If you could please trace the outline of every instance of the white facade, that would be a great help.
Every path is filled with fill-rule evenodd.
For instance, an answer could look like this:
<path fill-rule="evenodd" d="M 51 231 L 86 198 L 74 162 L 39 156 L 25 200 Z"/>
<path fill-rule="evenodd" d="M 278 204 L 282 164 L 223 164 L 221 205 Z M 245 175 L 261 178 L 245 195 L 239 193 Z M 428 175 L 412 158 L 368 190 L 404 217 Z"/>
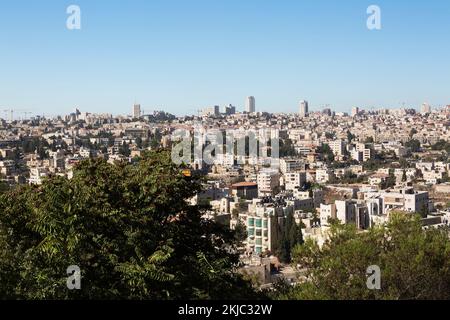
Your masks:
<path fill-rule="evenodd" d="M 141 105 L 139 104 L 135 104 L 133 107 L 133 118 L 139 118 L 141 115 Z"/>
<path fill-rule="evenodd" d="M 309 110 L 308 101 L 302 100 L 299 105 L 299 111 L 300 117 L 304 117 L 308 116 L 309 112 Z"/>
<path fill-rule="evenodd" d="M 284 173 L 285 189 L 285 190 L 289 190 L 292 191 L 301 187 L 306 183 L 306 172 L 289 172 L 285 174 Z"/>
<path fill-rule="evenodd" d="M 327 183 L 332 177 L 333 173 L 331 170 L 323 169 L 317 169 L 316 172 L 316 182 L 321 183 Z"/>
<path fill-rule="evenodd" d="M 299 159 L 280 159 L 280 171 L 284 174 L 288 172 L 296 171 L 300 170 L 304 170 L 305 166 L 301 160 Z"/>
<path fill-rule="evenodd" d="M 275 188 L 279 187 L 280 183 L 280 176 L 277 170 L 271 169 L 264 169 L 259 172 L 257 176 L 257 181 L 259 193 L 260 195 L 271 194 L 272 194 L 275 189 Z"/>
<path fill-rule="evenodd" d="M 256 105 L 255 98 L 252 96 L 248 96 L 246 100 L 246 106 L 245 111 L 248 113 L 254 113 L 256 110 Z"/>
<path fill-rule="evenodd" d="M 331 141 L 329 144 L 330 149 L 333 151 L 334 155 L 339 156 L 343 156 L 345 151 L 345 144 L 343 140 L 333 140 L 335 141 Z"/>

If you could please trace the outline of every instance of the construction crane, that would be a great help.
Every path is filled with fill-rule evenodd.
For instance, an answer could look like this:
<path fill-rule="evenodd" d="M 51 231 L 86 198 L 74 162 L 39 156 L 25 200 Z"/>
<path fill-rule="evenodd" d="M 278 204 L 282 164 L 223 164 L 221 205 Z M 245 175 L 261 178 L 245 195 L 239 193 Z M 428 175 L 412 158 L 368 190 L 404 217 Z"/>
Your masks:
<path fill-rule="evenodd" d="M 6 116 L 7 117 L 9 113 L 9 122 L 13 122 L 14 118 L 14 113 L 19 112 L 28 113 L 26 114 L 31 114 L 28 110 L 18 109 L 4 109 L 3 112 L 5 112 Z"/>
<path fill-rule="evenodd" d="M 6 109 L 1 111 L 5 112 L 5 120 L 7 120 L 9 114 L 9 121 L 12 122 L 14 110 L 10 109 Z"/>
<path fill-rule="evenodd" d="M 21 112 L 25 115 L 24 116 L 23 120 L 27 120 L 28 119 L 28 115 L 31 115 L 33 113 L 31 112 L 23 111 L 25 112 Z"/>

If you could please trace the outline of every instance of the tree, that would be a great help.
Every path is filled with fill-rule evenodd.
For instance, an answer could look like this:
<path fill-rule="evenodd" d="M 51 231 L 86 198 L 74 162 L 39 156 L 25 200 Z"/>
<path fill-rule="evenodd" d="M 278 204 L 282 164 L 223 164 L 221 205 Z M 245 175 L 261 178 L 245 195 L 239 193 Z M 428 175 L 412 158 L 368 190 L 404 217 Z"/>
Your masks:
<path fill-rule="evenodd" d="M 289 157 L 296 156 L 297 154 L 292 142 L 290 139 L 286 139 L 284 140 L 280 140 L 279 153 L 280 157 Z"/>
<path fill-rule="evenodd" d="M 386 180 L 382 181 L 380 184 L 380 188 L 384 190 L 385 189 L 391 188 L 395 186 L 396 184 L 396 178 L 393 172 L 391 172 Z"/>
<path fill-rule="evenodd" d="M 138 137 L 135 139 L 135 141 L 137 148 L 141 149 L 143 144 L 142 138 Z"/>
<path fill-rule="evenodd" d="M 419 152 L 421 150 L 421 146 L 420 141 L 419 141 L 416 139 L 412 139 L 405 143 L 405 147 L 410 148 L 412 152 Z"/>
<path fill-rule="evenodd" d="M 0 195 L 5 192 L 9 190 L 9 186 L 3 181 L 1 179 L 2 178 L 4 177 L 1 175 L 0 176 Z"/>
<path fill-rule="evenodd" d="M 431 146 L 432 151 L 433 150 L 437 150 L 441 151 L 445 150 L 448 153 L 450 153 L 450 142 L 448 142 L 444 140 L 439 140 L 438 142 Z"/>
<path fill-rule="evenodd" d="M 278 255 L 281 261 L 287 263 L 291 262 L 291 253 L 293 248 L 297 245 L 303 243 L 303 237 L 301 229 L 295 221 L 293 213 L 289 212 L 286 217 L 282 230 L 281 241 L 278 247 Z"/>
<path fill-rule="evenodd" d="M 317 149 L 317 152 L 321 154 L 326 162 L 329 163 L 330 163 L 334 162 L 335 158 L 334 154 L 332 150 L 328 144 L 323 144 L 322 146 Z"/>
<path fill-rule="evenodd" d="M 153 138 L 150 143 L 150 147 L 153 149 L 157 149 L 160 145 L 159 139 L 158 141 L 156 138 Z"/>
<path fill-rule="evenodd" d="M 426 218 L 428 216 L 429 212 L 428 206 L 427 205 L 423 205 L 417 213 L 423 218 Z"/>
<path fill-rule="evenodd" d="M 347 134 L 347 139 L 348 143 L 350 143 L 355 139 L 355 135 L 353 135 L 348 129 Z"/>
<path fill-rule="evenodd" d="M 386 299 L 390 300 L 409 299 L 450 299 L 450 245 L 449 230 L 431 228 L 424 231 L 419 216 L 402 213 L 394 213 L 388 225 L 373 228 L 363 233 L 357 231 L 354 225 L 342 225 L 336 224 L 331 227 L 329 240 L 321 247 L 309 238 L 303 246 L 298 246 L 294 249 L 293 256 L 294 262 L 308 268 L 307 275 L 309 281 L 300 284 L 293 288 L 285 288 L 276 293 L 275 297 L 279 299 L 335 299 L 339 300 L 356 299 Z M 381 270 L 381 290 L 368 290 L 367 285 L 367 267 L 377 265 Z"/>
<path fill-rule="evenodd" d="M 123 142 L 124 143 L 120 146 L 118 151 L 119 153 L 120 154 L 126 157 L 129 157 L 131 153 L 131 151 L 128 144 L 129 143 Z"/>
<path fill-rule="evenodd" d="M 374 143 L 374 138 L 371 136 L 370 136 L 365 139 L 365 143 L 371 144 L 369 143 Z"/>
<path fill-rule="evenodd" d="M 240 220 L 239 220 L 235 227 L 235 239 L 239 242 L 245 241 L 247 238 L 247 232 L 245 224 Z"/>
<path fill-rule="evenodd" d="M 254 298 L 255 294 L 250 284 L 234 271 L 238 261 L 237 247 L 241 244 L 236 240 L 235 232 L 210 220 L 202 219 L 203 212 L 198 206 L 192 206 L 186 201 L 201 190 L 201 183 L 197 177 L 186 178 L 182 175 L 180 168 L 172 164 L 169 151 L 147 153 L 135 164 L 124 163 L 110 164 L 101 159 L 83 161 L 74 170 L 74 178 L 56 177 L 48 179 L 40 186 L 22 186 L 0 196 L 0 294 L 0 298 L 17 299 L 201 299 Z M 81 268 L 81 290 L 69 291 L 66 286 L 67 277 L 66 270 L 72 264 Z"/>

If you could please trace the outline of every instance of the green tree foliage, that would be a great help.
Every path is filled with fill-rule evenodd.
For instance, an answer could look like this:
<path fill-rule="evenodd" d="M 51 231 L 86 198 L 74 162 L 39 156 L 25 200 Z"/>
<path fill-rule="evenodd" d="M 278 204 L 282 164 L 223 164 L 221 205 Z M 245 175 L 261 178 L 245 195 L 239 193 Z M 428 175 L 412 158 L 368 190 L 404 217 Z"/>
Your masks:
<path fill-rule="evenodd" d="M 407 180 L 406 170 L 403 170 L 402 177 L 402 182 L 406 182 Z"/>
<path fill-rule="evenodd" d="M 158 140 L 155 138 L 153 138 L 150 143 L 150 147 L 153 149 L 155 149 L 159 148 L 160 144 L 159 140 Z"/>
<path fill-rule="evenodd" d="M 367 232 L 359 233 L 353 225 L 332 225 L 330 239 L 321 248 L 313 241 L 308 239 L 304 245 L 296 247 L 293 253 L 293 261 L 308 269 L 307 275 L 309 280 L 292 288 L 282 288 L 276 293 L 276 298 L 283 299 L 335 299 L 339 300 L 368 299 L 386 299 L 390 300 L 419 299 L 450 299 L 450 241 L 448 229 L 423 229 L 419 217 L 402 213 L 395 213 L 386 226 L 371 229 Z M 368 290 L 367 285 L 367 267 L 377 265 L 381 270 L 381 290 Z"/>
<path fill-rule="evenodd" d="M 405 143 L 405 147 L 410 148 L 412 152 L 419 152 L 421 150 L 421 146 L 420 141 L 419 141 L 416 139 L 412 139 Z"/>
<path fill-rule="evenodd" d="M 229 229 L 201 217 L 203 213 L 199 207 L 189 205 L 187 200 L 200 190 L 202 184 L 195 178 L 185 178 L 178 167 L 172 164 L 169 152 L 149 152 L 136 164 L 118 163 L 114 165 L 100 159 L 83 161 L 76 168 L 72 179 L 57 177 L 47 180 L 40 186 L 22 186 L 0 196 L 0 293 L 0 298 L 19 299 L 218 299 L 254 297 L 254 290 L 233 270 L 238 261 L 236 233 Z M 78 265 L 81 270 L 81 290 L 69 291 L 66 286 L 67 268 L 72 265 Z"/>
<path fill-rule="evenodd" d="M 240 219 L 235 228 L 235 238 L 238 242 L 242 242 L 246 240 L 247 238 L 247 230 L 245 225 Z"/>
<path fill-rule="evenodd" d="M 331 163 L 334 162 L 335 158 L 334 154 L 329 145 L 328 144 L 324 144 L 316 150 L 320 155 L 321 153 L 323 158 L 327 163 Z"/>
<path fill-rule="evenodd" d="M 396 178 L 392 171 L 388 178 L 380 183 L 380 186 L 382 190 L 390 188 L 395 187 L 396 183 Z"/>
<path fill-rule="evenodd" d="M 280 141 L 279 152 L 279 156 L 283 158 L 284 157 L 292 157 L 297 155 L 297 153 L 291 140 L 289 139 L 281 139 Z"/>
<path fill-rule="evenodd" d="M 441 140 L 436 143 L 437 144 L 432 145 L 432 150 L 444 150 L 448 153 L 450 153 L 450 142 L 448 142 L 444 140 Z"/>
<path fill-rule="evenodd" d="M 347 139 L 348 143 L 350 143 L 355 139 L 355 135 L 353 135 L 348 129 L 347 134 Z"/>
<path fill-rule="evenodd" d="M 0 195 L 5 192 L 9 190 L 9 186 L 3 181 L 1 180 L 3 177 L 0 173 Z"/>
<path fill-rule="evenodd" d="M 135 141 L 137 148 L 141 149 L 143 144 L 142 138 L 138 137 L 135 139 Z"/>
<path fill-rule="evenodd" d="M 337 181 L 342 184 L 349 184 L 362 183 L 366 180 L 366 176 L 358 176 L 355 174 L 351 172 L 345 172 L 345 174 Z"/>
<path fill-rule="evenodd" d="M 282 229 L 281 240 L 278 246 L 277 254 L 278 254 L 280 260 L 287 263 L 291 262 L 292 255 L 292 249 L 297 245 L 303 243 L 303 237 L 301 229 L 295 221 L 294 215 L 290 212 L 286 215 L 286 219 Z"/>
<path fill-rule="evenodd" d="M 124 143 L 120 146 L 118 151 L 119 153 L 120 154 L 126 157 L 129 157 L 131 153 L 131 151 L 128 144 L 129 143 L 123 142 Z"/>

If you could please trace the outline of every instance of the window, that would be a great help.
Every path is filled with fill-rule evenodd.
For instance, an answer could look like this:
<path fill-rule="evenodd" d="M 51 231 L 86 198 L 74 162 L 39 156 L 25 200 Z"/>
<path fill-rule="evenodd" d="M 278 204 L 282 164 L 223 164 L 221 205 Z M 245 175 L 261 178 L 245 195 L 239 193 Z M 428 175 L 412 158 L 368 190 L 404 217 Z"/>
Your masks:
<path fill-rule="evenodd" d="M 254 226 L 254 220 L 256 219 L 252 218 L 248 218 L 248 226 Z"/>
<path fill-rule="evenodd" d="M 248 236 L 254 236 L 254 228 L 249 228 L 248 231 Z"/>
<path fill-rule="evenodd" d="M 267 229 L 268 227 L 268 220 L 264 220 L 263 223 L 263 227 Z"/>
<path fill-rule="evenodd" d="M 262 235 L 262 230 L 260 229 L 256 229 L 256 235 L 257 237 L 261 237 Z"/>
<path fill-rule="evenodd" d="M 256 219 L 256 227 L 261 228 L 262 226 L 262 219 Z"/>

